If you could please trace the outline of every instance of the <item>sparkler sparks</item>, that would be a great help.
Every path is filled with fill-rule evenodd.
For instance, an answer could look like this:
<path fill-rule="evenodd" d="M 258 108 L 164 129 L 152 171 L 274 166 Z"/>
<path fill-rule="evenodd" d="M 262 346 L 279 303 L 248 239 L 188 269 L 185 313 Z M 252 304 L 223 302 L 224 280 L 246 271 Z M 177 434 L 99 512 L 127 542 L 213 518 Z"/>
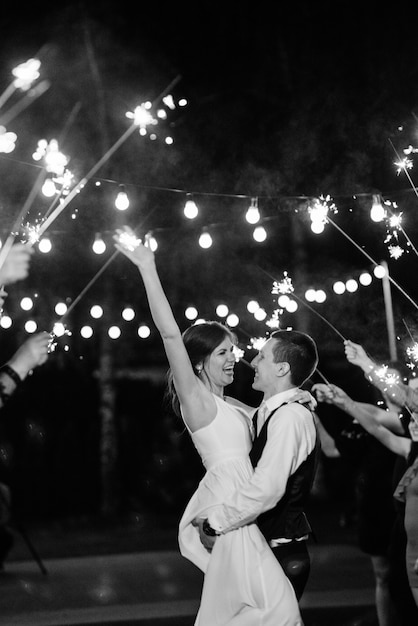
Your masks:
<path fill-rule="evenodd" d="M 395 164 L 397 169 L 396 171 L 398 175 L 403 171 L 405 171 L 409 169 L 412 169 L 413 165 L 413 164 L 412 160 L 407 157 L 403 157 L 400 161 L 393 163 Z"/>
<path fill-rule="evenodd" d="M 330 195 L 325 196 L 321 195 L 319 198 L 315 198 L 312 203 L 308 208 L 311 219 L 311 227 L 312 231 L 319 234 L 323 231 L 328 219 L 328 212 L 338 213 L 338 210 Z"/>
<path fill-rule="evenodd" d="M 23 91 L 27 91 L 31 85 L 40 75 L 39 71 L 41 63 L 38 59 L 32 58 L 27 61 L 19 65 L 12 69 L 13 80 L 6 89 L 0 96 L 0 109 L 18 88 Z"/>
<path fill-rule="evenodd" d="M 280 327 L 280 317 L 283 313 L 284 309 L 275 309 L 273 312 L 271 318 L 266 321 L 266 325 L 270 328 L 275 329 L 279 329 Z"/>
<path fill-rule="evenodd" d="M 39 70 L 41 66 L 41 62 L 37 58 L 32 58 L 21 64 L 12 69 L 12 73 L 15 78 L 14 79 L 13 84 L 15 88 L 20 89 L 24 91 L 28 90 L 32 83 L 39 78 L 40 74 Z"/>
<path fill-rule="evenodd" d="M 0 126 L 0 153 L 10 153 L 14 150 L 16 141 L 18 136 L 13 132 L 8 132 L 4 126 Z"/>
<path fill-rule="evenodd" d="M 278 281 L 274 280 L 273 285 L 271 292 L 273 294 L 278 294 L 282 295 L 292 293 L 293 298 L 305 306 L 326 323 L 344 342 L 346 338 L 336 329 L 334 325 L 330 323 L 327 319 L 314 309 L 306 302 L 302 299 L 297 296 L 294 292 L 294 288 L 291 280 L 287 273 L 288 272 L 284 272 L 284 278 L 282 281 Z"/>
<path fill-rule="evenodd" d="M 152 116 L 149 109 L 152 107 L 151 103 L 143 103 L 135 108 L 133 112 L 129 111 L 126 113 L 126 117 L 133 120 L 134 125 L 139 127 L 140 131 L 144 131 L 148 125 L 154 125 L 158 124 L 158 120 Z"/>
<path fill-rule="evenodd" d="M 235 357 L 235 361 L 238 362 L 243 359 L 244 355 L 244 350 L 240 348 L 236 345 L 234 345 L 233 348 L 233 353 Z"/>
<path fill-rule="evenodd" d="M 406 353 L 408 357 L 412 359 L 415 363 L 418 363 L 418 343 L 414 342 L 412 346 L 410 346 L 406 349 Z"/>
<path fill-rule="evenodd" d="M 268 338 L 264 337 L 254 337 L 250 338 L 250 344 L 247 348 L 252 349 L 259 351 L 260 351 L 266 342 L 267 342 Z"/>
<path fill-rule="evenodd" d="M 292 293 L 294 292 L 294 289 L 291 278 L 288 275 L 287 271 L 284 271 L 283 274 L 284 278 L 280 281 L 273 281 L 273 287 L 271 293 L 274 294 L 283 294 L 281 295 Z"/>
<path fill-rule="evenodd" d="M 143 242 L 133 233 L 129 233 L 125 231 L 117 232 L 116 237 L 119 244 L 124 248 L 129 251 L 133 251 Z"/>
<path fill-rule="evenodd" d="M 132 113 L 134 121 L 131 125 L 91 169 L 84 177 L 71 191 L 60 205 L 54 209 L 44 222 L 41 230 L 41 234 L 47 229 L 78 193 L 97 172 L 101 168 L 104 163 L 108 161 L 113 154 L 120 148 L 133 133 L 137 129 L 139 124 L 135 122 L 135 114 Z M 181 78 L 181 76 L 177 76 L 159 96 L 155 100 L 154 104 L 160 102 Z"/>

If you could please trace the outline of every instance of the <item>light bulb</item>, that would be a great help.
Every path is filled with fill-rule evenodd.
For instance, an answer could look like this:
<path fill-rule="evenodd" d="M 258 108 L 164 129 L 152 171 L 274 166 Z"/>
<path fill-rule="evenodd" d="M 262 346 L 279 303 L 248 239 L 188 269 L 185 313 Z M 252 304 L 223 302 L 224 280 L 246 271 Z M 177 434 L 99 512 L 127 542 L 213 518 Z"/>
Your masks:
<path fill-rule="evenodd" d="M 379 194 L 374 194 L 373 197 L 372 208 L 371 206 L 370 215 L 372 221 L 377 222 L 381 222 L 385 217 L 386 212 L 381 202 L 381 198 Z"/>
<path fill-rule="evenodd" d="M 258 203 L 257 198 L 253 198 L 252 197 L 250 206 L 248 209 L 246 213 L 246 221 L 251 224 L 256 224 L 260 219 L 260 213 L 258 207 Z"/>
<path fill-rule="evenodd" d="M 211 236 L 208 231 L 204 231 L 200 236 L 199 240 L 199 244 L 202 248 L 207 249 L 211 247 L 213 242 Z"/>
<path fill-rule="evenodd" d="M 190 197 L 186 200 L 186 201 L 183 212 L 184 212 L 185 217 L 189 219 L 194 219 L 197 217 L 198 213 L 198 208 L 194 200 Z"/>
<path fill-rule="evenodd" d="M 122 211 L 126 210 L 129 206 L 129 199 L 126 192 L 124 188 L 122 186 L 119 191 L 115 200 L 115 208 L 121 211 Z"/>
<path fill-rule="evenodd" d="M 104 253 L 106 249 L 106 245 L 102 237 L 98 232 L 95 237 L 95 239 L 92 246 L 92 249 L 95 254 L 102 254 Z"/>

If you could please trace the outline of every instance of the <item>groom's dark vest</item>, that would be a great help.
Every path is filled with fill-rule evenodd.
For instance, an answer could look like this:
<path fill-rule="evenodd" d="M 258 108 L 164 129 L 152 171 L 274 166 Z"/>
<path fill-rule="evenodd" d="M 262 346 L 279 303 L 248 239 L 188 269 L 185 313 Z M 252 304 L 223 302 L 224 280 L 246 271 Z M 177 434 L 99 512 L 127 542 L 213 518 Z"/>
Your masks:
<path fill-rule="evenodd" d="M 304 511 L 313 483 L 319 459 L 320 446 L 319 437 L 317 432 L 315 447 L 306 459 L 288 479 L 285 492 L 275 507 L 261 514 L 256 520 L 267 541 L 280 538 L 294 539 L 313 533 Z M 250 453 L 250 457 L 253 467 L 256 467 L 267 441 L 269 421 L 278 409 L 269 414 L 258 435 L 255 439 Z M 309 410 L 307 404 L 303 405 Z M 315 430 L 316 425 L 314 420 Z M 313 415 L 311 411 L 313 421 Z"/>

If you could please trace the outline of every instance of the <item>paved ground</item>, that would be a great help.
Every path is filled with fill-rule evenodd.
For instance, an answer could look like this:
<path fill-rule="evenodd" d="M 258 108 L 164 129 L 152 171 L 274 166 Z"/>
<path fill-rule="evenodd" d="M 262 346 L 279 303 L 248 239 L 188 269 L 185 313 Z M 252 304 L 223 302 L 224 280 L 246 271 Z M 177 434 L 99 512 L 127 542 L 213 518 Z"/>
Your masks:
<path fill-rule="evenodd" d="M 128 626 L 192 626 L 197 609 L 202 579 L 200 572 L 178 554 L 175 520 L 140 517 L 135 519 L 114 521 L 82 520 L 29 525 L 15 530 L 15 544 L 0 575 L 0 625 L 7 626 L 85 626 L 89 624 Z M 373 602 L 373 580 L 369 558 L 357 549 L 354 528 L 341 528 L 335 512 L 318 511 L 316 522 L 318 541 L 311 544 L 312 570 L 308 586 L 300 605 L 306 626 L 371 626 L 376 624 Z"/>

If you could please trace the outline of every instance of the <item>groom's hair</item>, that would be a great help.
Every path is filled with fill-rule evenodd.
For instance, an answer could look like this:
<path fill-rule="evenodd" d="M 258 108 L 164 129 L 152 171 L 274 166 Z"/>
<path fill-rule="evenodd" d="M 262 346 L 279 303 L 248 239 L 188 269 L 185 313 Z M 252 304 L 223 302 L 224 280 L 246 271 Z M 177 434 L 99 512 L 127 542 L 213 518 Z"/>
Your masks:
<path fill-rule="evenodd" d="M 269 337 L 275 340 L 273 351 L 274 360 L 276 363 L 283 362 L 287 362 L 290 367 L 291 382 L 298 387 L 302 385 L 314 372 L 318 364 L 318 353 L 315 341 L 307 334 L 299 331 L 287 330 L 279 330 L 273 332 Z"/>

